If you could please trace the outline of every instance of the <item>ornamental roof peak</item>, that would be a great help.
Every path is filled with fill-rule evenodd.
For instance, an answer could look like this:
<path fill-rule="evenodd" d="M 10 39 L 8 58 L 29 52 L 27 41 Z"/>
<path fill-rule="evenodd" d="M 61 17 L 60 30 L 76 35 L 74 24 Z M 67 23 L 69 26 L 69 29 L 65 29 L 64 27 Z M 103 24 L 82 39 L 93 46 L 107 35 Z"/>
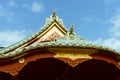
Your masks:
<path fill-rule="evenodd" d="M 56 10 L 53 10 L 53 16 L 56 16 Z"/>
<path fill-rule="evenodd" d="M 52 18 L 55 20 L 56 18 L 56 10 L 53 10 Z"/>
<path fill-rule="evenodd" d="M 74 31 L 73 33 L 74 29 L 74 25 L 72 24 L 70 28 L 69 37 L 72 38 L 74 37 Z"/>
<path fill-rule="evenodd" d="M 60 17 L 56 15 L 56 10 L 53 10 L 52 15 L 51 13 L 50 17 L 46 18 L 45 25 L 44 23 L 43 27 L 40 28 L 42 29 L 48 27 L 55 22 L 57 22 L 57 24 L 58 24 L 67 31 L 67 30 L 62 19 L 60 18 L 58 18 Z"/>
<path fill-rule="evenodd" d="M 85 44 L 83 43 L 87 44 L 88 42 L 88 41 L 80 36 L 76 35 L 76 33 L 74 31 L 74 25 L 72 24 L 69 31 L 68 31 L 66 35 L 60 38 L 56 39 L 56 42 L 60 43 L 58 42 L 67 43 L 79 43 L 82 44 L 80 43 Z"/>

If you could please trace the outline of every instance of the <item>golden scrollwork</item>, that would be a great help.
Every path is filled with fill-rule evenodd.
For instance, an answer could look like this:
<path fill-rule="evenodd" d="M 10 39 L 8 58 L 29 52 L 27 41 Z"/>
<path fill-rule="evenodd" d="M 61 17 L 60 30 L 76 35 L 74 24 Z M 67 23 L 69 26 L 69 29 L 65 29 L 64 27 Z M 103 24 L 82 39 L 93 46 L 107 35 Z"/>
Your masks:
<path fill-rule="evenodd" d="M 53 57 L 58 58 L 68 58 L 72 60 L 78 59 L 81 58 L 87 58 L 91 59 L 92 57 L 88 55 L 90 54 L 86 54 L 74 53 L 55 53 L 57 54 Z"/>

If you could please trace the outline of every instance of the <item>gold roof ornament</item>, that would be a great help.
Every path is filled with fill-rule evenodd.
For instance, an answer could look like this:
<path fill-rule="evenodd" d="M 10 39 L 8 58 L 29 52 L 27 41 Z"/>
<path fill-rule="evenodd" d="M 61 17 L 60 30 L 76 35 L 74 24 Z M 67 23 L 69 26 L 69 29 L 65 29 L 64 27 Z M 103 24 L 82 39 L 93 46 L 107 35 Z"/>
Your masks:
<path fill-rule="evenodd" d="M 52 17 L 55 21 L 56 17 L 56 10 L 53 10 L 53 14 Z"/>
<path fill-rule="evenodd" d="M 73 23 L 70 28 L 70 30 L 69 37 L 72 38 L 74 37 L 74 31 L 73 33 L 74 27 Z"/>

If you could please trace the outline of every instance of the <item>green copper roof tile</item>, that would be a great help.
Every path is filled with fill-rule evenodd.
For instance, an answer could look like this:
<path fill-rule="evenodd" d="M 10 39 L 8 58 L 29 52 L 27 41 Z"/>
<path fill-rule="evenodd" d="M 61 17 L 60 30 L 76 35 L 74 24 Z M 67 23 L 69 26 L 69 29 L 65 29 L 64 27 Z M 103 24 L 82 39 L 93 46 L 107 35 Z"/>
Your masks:
<path fill-rule="evenodd" d="M 57 16 L 55 15 L 53 19 L 53 15 L 52 15 L 48 18 L 47 18 L 45 23 L 42 28 L 32 35 L 13 45 L 6 48 L 3 48 L 2 51 L 0 47 L 0 58 L 7 58 L 15 56 L 19 54 L 22 54 L 26 52 L 27 51 L 31 51 L 29 50 L 38 48 L 51 47 L 74 47 L 87 48 L 100 49 L 109 51 L 114 52 L 118 54 L 120 54 L 120 53 L 119 53 L 114 50 L 107 47 L 101 45 L 97 45 L 93 43 L 88 41 L 85 39 L 81 37 L 76 35 L 73 31 L 71 31 L 73 29 L 72 26 L 70 31 L 69 31 L 67 30 L 63 23 L 62 19 L 61 19 Z M 34 38 L 48 28 L 55 20 L 62 28 L 63 28 L 67 31 L 68 31 L 66 35 L 60 38 L 57 38 L 56 41 L 46 42 L 35 44 L 33 44 L 29 46 L 22 48 L 19 49 L 12 52 L 9 52 L 9 51 L 14 49 L 33 39 Z"/>
<path fill-rule="evenodd" d="M 0 54 L 3 54 L 9 52 L 9 50 L 13 50 L 13 49 L 18 47 L 22 45 L 28 41 L 29 41 L 41 33 L 49 27 L 49 25 L 50 25 L 56 20 L 59 25 L 63 25 L 60 27 L 63 27 L 67 32 L 67 30 L 63 23 L 62 19 L 59 19 L 59 17 L 55 15 L 55 18 L 57 19 L 53 19 L 53 15 L 50 16 L 50 17 L 46 19 L 46 22 L 42 28 L 41 26 L 41 29 L 37 31 L 37 32 L 30 36 L 29 36 L 26 38 L 14 44 L 3 49 L 0 49 Z M 40 45 L 43 46 L 45 45 Z"/>

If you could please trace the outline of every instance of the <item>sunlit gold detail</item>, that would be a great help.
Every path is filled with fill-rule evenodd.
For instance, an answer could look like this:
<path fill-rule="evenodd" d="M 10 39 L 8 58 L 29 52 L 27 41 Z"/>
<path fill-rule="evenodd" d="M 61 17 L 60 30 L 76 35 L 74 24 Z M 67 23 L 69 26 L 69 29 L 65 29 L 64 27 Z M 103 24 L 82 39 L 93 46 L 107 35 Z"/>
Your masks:
<path fill-rule="evenodd" d="M 4 55 L 2 54 L 1 53 L 0 58 L 4 58 Z"/>
<path fill-rule="evenodd" d="M 117 63 L 120 65 L 120 62 Z"/>
<path fill-rule="evenodd" d="M 88 55 L 90 54 L 84 54 L 72 53 L 55 53 L 57 54 L 53 57 L 58 58 L 68 58 L 72 60 L 78 59 L 81 58 L 90 58 L 91 60 L 92 57 Z"/>
<path fill-rule="evenodd" d="M 43 45 L 47 47 L 49 45 L 47 44 Z"/>
<path fill-rule="evenodd" d="M 21 63 L 24 63 L 26 61 L 24 60 L 26 59 L 22 58 L 18 60 L 20 64 Z"/>
<path fill-rule="evenodd" d="M 59 45 L 60 46 L 62 46 L 61 42 Z"/>
<path fill-rule="evenodd" d="M 13 55 L 11 54 L 7 55 L 10 57 Z"/>

